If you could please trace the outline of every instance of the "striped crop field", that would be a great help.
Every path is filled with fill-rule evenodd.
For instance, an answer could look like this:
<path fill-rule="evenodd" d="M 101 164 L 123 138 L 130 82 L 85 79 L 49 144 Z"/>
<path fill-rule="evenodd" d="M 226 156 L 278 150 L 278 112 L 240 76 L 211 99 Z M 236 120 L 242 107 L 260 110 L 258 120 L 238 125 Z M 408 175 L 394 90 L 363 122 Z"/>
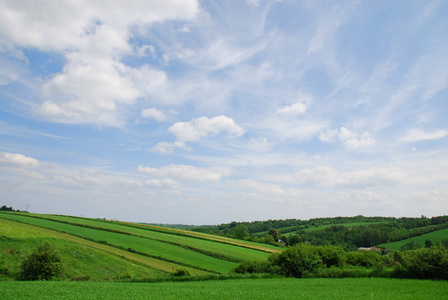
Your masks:
<path fill-rule="evenodd" d="M 80 256 L 86 261 L 91 261 L 99 265 L 106 262 L 100 262 L 102 256 L 110 258 L 110 265 L 114 259 L 117 265 L 123 265 L 123 276 L 142 277 L 141 273 L 149 277 L 172 273 L 178 269 L 187 269 L 192 275 L 219 274 L 227 273 L 240 262 L 266 259 L 269 254 L 279 250 L 254 243 L 240 241 L 203 234 L 191 233 L 187 231 L 166 229 L 167 228 L 139 224 L 64 216 L 46 215 L 22 213 L 0 213 L 0 238 L 2 242 L 0 256 L 0 263 L 7 264 L 12 273 L 18 268 L 18 261 L 20 256 L 30 252 L 39 241 L 48 241 L 56 246 L 60 253 L 66 255 L 64 259 L 72 265 L 78 263 L 75 256 Z M 11 259 L 10 251 L 20 253 Z M 78 274 L 65 276 L 82 276 L 82 271 Z M 98 265 L 98 269 L 107 268 Z"/>

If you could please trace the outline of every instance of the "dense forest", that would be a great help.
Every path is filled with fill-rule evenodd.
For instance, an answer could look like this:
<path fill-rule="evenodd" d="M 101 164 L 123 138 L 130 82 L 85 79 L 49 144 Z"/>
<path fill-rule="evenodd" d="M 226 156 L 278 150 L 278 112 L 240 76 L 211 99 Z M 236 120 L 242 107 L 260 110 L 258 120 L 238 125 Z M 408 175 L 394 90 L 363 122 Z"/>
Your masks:
<path fill-rule="evenodd" d="M 369 217 L 360 216 L 351 217 L 319 218 L 307 220 L 292 219 L 245 222 L 235 222 L 213 226 L 207 226 L 191 229 L 200 232 L 215 234 L 271 244 L 281 243 L 288 246 L 304 242 L 317 246 L 322 245 L 328 245 L 339 246 L 347 250 L 352 250 L 362 247 L 370 247 L 384 243 L 402 240 L 439 230 L 448 228 L 448 216 L 441 216 L 429 218 L 422 216 L 418 218 Z"/>

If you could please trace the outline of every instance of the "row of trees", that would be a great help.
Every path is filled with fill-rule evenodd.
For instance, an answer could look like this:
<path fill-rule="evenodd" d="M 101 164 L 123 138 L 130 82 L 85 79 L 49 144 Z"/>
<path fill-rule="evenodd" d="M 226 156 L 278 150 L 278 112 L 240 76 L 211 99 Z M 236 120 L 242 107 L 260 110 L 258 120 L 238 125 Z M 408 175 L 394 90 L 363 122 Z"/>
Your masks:
<path fill-rule="evenodd" d="M 242 263 L 233 270 L 236 273 L 270 273 L 290 277 L 364 277 L 368 276 L 431 279 L 448 279 L 448 250 L 439 247 L 435 248 L 426 248 L 403 252 L 395 252 L 381 256 L 378 252 L 366 251 L 345 252 L 342 248 L 333 246 L 313 246 L 305 244 L 300 244 L 287 248 L 280 253 L 272 254 L 264 261 L 252 261 Z M 365 269 L 354 268 L 352 266 L 365 267 Z"/>
<path fill-rule="evenodd" d="M 234 222 L 212 226 L 202 226 L 191 230 L 208 233 L 231 236 L 234 234 L 234 230 L 240 225 L 246 225 L 250 235 L 263 236 L 272 228 L 276 229 L 280 234 L 298 231 L 315 226 L 330 225 L 334 225 L 346 223 L 361 222 L 391 222 L 398 219 L 389 217 L 366 217 L 361 215 L 353 217 L 316 218 L 307 220 L 293 219 L 259 221 L 245 222 Z"/>

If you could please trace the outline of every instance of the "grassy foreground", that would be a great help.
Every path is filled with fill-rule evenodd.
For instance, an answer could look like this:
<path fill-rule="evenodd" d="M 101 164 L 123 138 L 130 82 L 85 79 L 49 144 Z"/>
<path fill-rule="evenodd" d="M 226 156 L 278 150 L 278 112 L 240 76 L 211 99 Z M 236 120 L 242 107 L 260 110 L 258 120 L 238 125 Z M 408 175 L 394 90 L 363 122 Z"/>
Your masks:
<path fill-rule="evenodd" d="M 25 282 L 0 282 L 0 299 L 6 299 L 215 299 L 352 299 L 445 299 L 448 294 L 448 281 L 409 280 L 374 278 L 325 279 L 290 279 L 255 279 L 212 281 L 186 282 L 138 283 L 110 282 L 59 282 L 55 281 Z"/>

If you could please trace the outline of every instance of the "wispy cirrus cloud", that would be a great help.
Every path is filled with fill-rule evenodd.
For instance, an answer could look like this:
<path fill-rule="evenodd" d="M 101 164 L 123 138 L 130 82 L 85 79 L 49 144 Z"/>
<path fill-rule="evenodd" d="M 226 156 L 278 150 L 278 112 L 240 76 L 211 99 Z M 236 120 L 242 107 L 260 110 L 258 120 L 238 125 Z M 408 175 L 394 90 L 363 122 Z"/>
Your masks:
<path fill-rule="evenodd" d="M 429 140 L 436 140 L 441 139 L 447 136 L 448 136 L 448 131 L 446 130 L 438 129 L 440 130 L 431 131 L 427 131 L 419 129 L 412 129 L 408 131 L 404 137 L 400 139 L 401 141 L 408 142 L 415 142 Z"/>

